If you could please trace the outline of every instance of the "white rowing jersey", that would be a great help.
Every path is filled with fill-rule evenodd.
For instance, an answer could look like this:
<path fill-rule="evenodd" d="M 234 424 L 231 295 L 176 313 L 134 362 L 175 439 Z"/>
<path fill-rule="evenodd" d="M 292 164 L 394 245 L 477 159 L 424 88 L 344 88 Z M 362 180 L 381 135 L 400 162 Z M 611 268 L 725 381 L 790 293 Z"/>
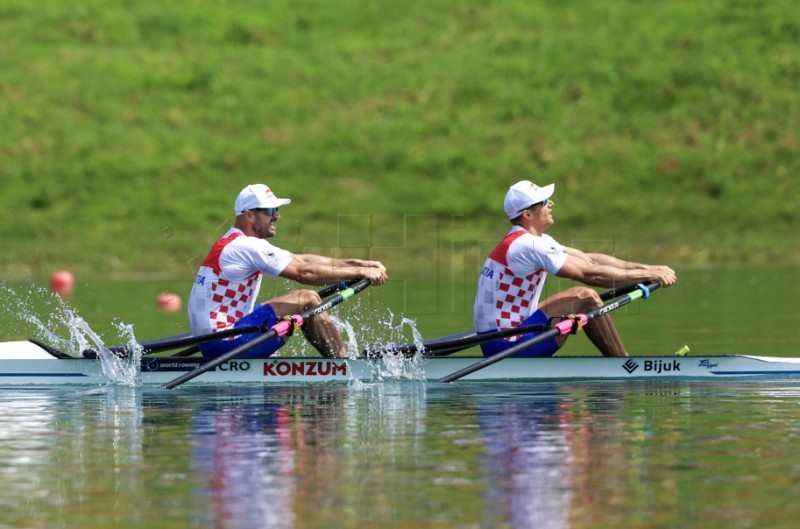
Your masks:
<path fill-rule="evenodd" d="M 215 243 L 200 267 L 187 304 L 190 329 L 193 335 L 208 334 L 232 327 L 235 322 L 252 312 L 260 289 L 262 273 L 274 278 L 278 277 L 291 260 L 290 252 L 276 247 L 263 239 L 246 235 L 237 228 L 232 228 Z"/>
<path fill-rule="evenodd" d="M 487 258 L 480 276 L 474 306 L 474 320 L 475 328 L 479 333 L 512 328 L 519 326 L 523 320 L 535 312 L 538 306 L 545 279 L 548 273 L 556 274 L 567 260 L 566 248 L 548 235 L 534 236 L 519 226 L 514 226 Z M 516 341 L 519 337 L 512 337 L 507 341 Z"/>

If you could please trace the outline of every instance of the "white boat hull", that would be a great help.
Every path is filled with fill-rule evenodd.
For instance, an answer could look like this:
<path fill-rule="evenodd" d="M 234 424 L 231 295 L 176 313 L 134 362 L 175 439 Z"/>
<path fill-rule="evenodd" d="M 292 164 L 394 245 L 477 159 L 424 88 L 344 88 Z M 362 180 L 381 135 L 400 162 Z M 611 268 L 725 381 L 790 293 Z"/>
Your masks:
<path fill-rule="evenodd" d="M 800 378 L 800 358 L 787 358 L 727 355 L 723 356 L 648 356 L 625 358 L 583 357 L 521 358 L 505 359 L 466 376 L 461 380 L 503 381 L 520 380 L 566 380 L 573 379 L 594 380 L 611 379 L 624 380 L 643 379 Z M 436 380 L 479 361 L 478 357 L 450 357 L 420 359 L 386 358 L 382 360 L 337 360 L 317 358 L 290 358 L 242 359 L 226 362 L 186 383 L 197 384 L 259 383 L 263 384 L 329 382 L 357 380 L 403 379 Z M 58 359 L 33 342 L 0 342 L 0 387 L 24 385 L 103 385 L 112 382 L 98 359 Z M 142 359 L 136 383 L 148 385 L 162 385 L 195 368 L 203 362 L 203 358 L 148 357 Z"/>

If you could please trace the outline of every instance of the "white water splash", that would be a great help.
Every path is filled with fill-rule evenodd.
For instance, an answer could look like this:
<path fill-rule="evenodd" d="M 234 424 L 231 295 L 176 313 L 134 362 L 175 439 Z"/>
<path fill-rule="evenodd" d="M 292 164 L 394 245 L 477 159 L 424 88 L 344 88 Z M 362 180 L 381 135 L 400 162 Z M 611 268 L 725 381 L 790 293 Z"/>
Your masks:
<path fill-rule="evenodd" d="M 100 358 L 103 363 L 103 371 L 115 384 L 131 386 L 138 385 L 139 380 L 141 360 L 143 352 L 143 348 L 137 341 L 134 332 L 134 328 L 132 324 L 126 324 L 120 321 L 112 323 L 117 329 L 120 337 L 125 337 L 126 353 L 122 358 L 112 353 L 102 345 L 101 348 Z"/>
<path fill-rule="evenodd" d="M 382 356 L 382 361 L 374 363 L 373 378 L 377 380 L 397 379 L 404 380 L 423 380 L 425 376 L 422 355 L 415 355 L 409 358 L 401 354 L 386 353 Z M 388 344 L 407 341 L 404 337 L 406 328 L 410 329 L 413 340 L 418 348 L 422 348 L 423 338 L 416 325 L 416 321 L 402 316 L 399 323 L 395 323 L 395 316 L 391 311 L 387 311 L 387 319 L 381 320 L 371 319 L 372 334 L 374 334 L 376 322 L 382 334 L 388 334 L 390 339 L 381 341 Z M 358 334 L 353 323 L 334 316 L 333 320 L 340 332 L 345 332 L 347 336 L 346 347 L 351 357 L 359 357 L 361 349 L 359 345 Z M 360 383 L 353 380 L 354 385 Z M 370 325 L 364 328 L 369 329 Z"/>
<path fill-rule="evenodd" d="M 4 284 L 0 288 L 0 300 L 6 320 L 16 327 L 15 319 L 33 326 L 33 337 L 70 356 L 81 358 L 86 350 L 95 351 L 100 359 L 103 372 L 109 379 L 109 384 L 132 386 L 138 385 L 140 361 L 142 350 L 134 337 L 133 326 L 119 322 L 113 322 L 120 336 L 127 344 L 128 353 L 122 357 L 111 352 L 100 337 L 77 311 L 59 296 L 41 288 L 32 287 L 27 296 L 19 294 Z M 47 322 L 43 321 L 34 311 L 47 312 Z M 31 307 L 42 307 L 35 310 Z"/>
<path fill-rule="evenodd" d="M 354 326 L 348 321 L 331 314 L 331 319 L 345 342 L 345 348 L 352 357 L 354 351 L 358 351 L 359 349 L 357 335 Z"/>
<path fill-rule="evenodd" d="M 424 360 L 422 355 L 418 354 L 408 357 L 402 354 L 384 353 L 382 361 L 381 377 L 386 378 L 416 380 L 425 380 L 425 373 L 423 364 Z M 403 336 L 403 328 L 408 327 L 411 331 L 414 343 L 420 351 L 424 340 L 416 325 L 416 320 L 403 317 L 396 329 L 396 334 Z"/>

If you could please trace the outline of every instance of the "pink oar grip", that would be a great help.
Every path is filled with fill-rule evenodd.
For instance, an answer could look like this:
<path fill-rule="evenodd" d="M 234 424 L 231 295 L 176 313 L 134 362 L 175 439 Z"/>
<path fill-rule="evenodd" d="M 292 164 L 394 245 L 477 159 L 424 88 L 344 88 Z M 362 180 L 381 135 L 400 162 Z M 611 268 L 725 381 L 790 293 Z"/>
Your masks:
<path fill-rule="evenodd" d="M 572 319 L 566 319 L 556 324 L 553 326 L 559 330 L 560 335 L 565 335 L 571 333 L 574 323 Z M 577 315 L 581 322 L 581 325 L 584 326 L 589 322 L 588 318 L 583 314 L 579 314 Z"/>
<path fill-rule="evenodd" d="M 298 327 L 302 326 L 304 319 L 299 315 L 293 315 L 294 321 L 290 320 L 283 320 L 273 325 L 270 329 L 276 332 L 277 336 L 280 337 L 287 335 L 293 326 L 295 322 Z"/>

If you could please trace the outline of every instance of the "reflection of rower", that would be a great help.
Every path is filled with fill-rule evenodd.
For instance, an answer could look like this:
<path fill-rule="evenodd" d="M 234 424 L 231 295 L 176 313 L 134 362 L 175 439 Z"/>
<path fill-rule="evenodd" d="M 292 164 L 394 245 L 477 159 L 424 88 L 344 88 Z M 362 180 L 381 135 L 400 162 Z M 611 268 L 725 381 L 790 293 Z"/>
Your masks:
<path fill-rule="evenodd" d="M 291 405 L 274 403 L 272 398 L 262 398 L 261 393 L 254 393 L 244 388 L 219 388 L 193 415 L 192 424 L 193 442 L 192 467 L 204 481 L 199 495 L 210 496 L 214 519 L 213 527 L 236 529 L 246 526 L 257 526 L 267 528 L 284 528 L 294 526 L 293 497 L 295 492 L 294 451 L 291 440 L 284 439 L 281 433 L 290 430 Z M 229 405 L 215 404 L 227 401 L 235 402 Z"/>
<path fill-rule="evenodd" d="M 487 518 L 497 523 L 508 523 L 515 528 L 557 529 L 569 527 L 570 505 L 573 493 L 571 448 L 566 430 L 560 428 L 558 422 L 560 399 L 554 394 L 528 401 L 498 402 L 480 402 L 478 409 L 478 420 L 486 449 L 483 466 L 488 471 L 487 482 L 492 484 L 487 493 L 491 500 L 486 504 L 497 511 L 487 513 Z"/>

